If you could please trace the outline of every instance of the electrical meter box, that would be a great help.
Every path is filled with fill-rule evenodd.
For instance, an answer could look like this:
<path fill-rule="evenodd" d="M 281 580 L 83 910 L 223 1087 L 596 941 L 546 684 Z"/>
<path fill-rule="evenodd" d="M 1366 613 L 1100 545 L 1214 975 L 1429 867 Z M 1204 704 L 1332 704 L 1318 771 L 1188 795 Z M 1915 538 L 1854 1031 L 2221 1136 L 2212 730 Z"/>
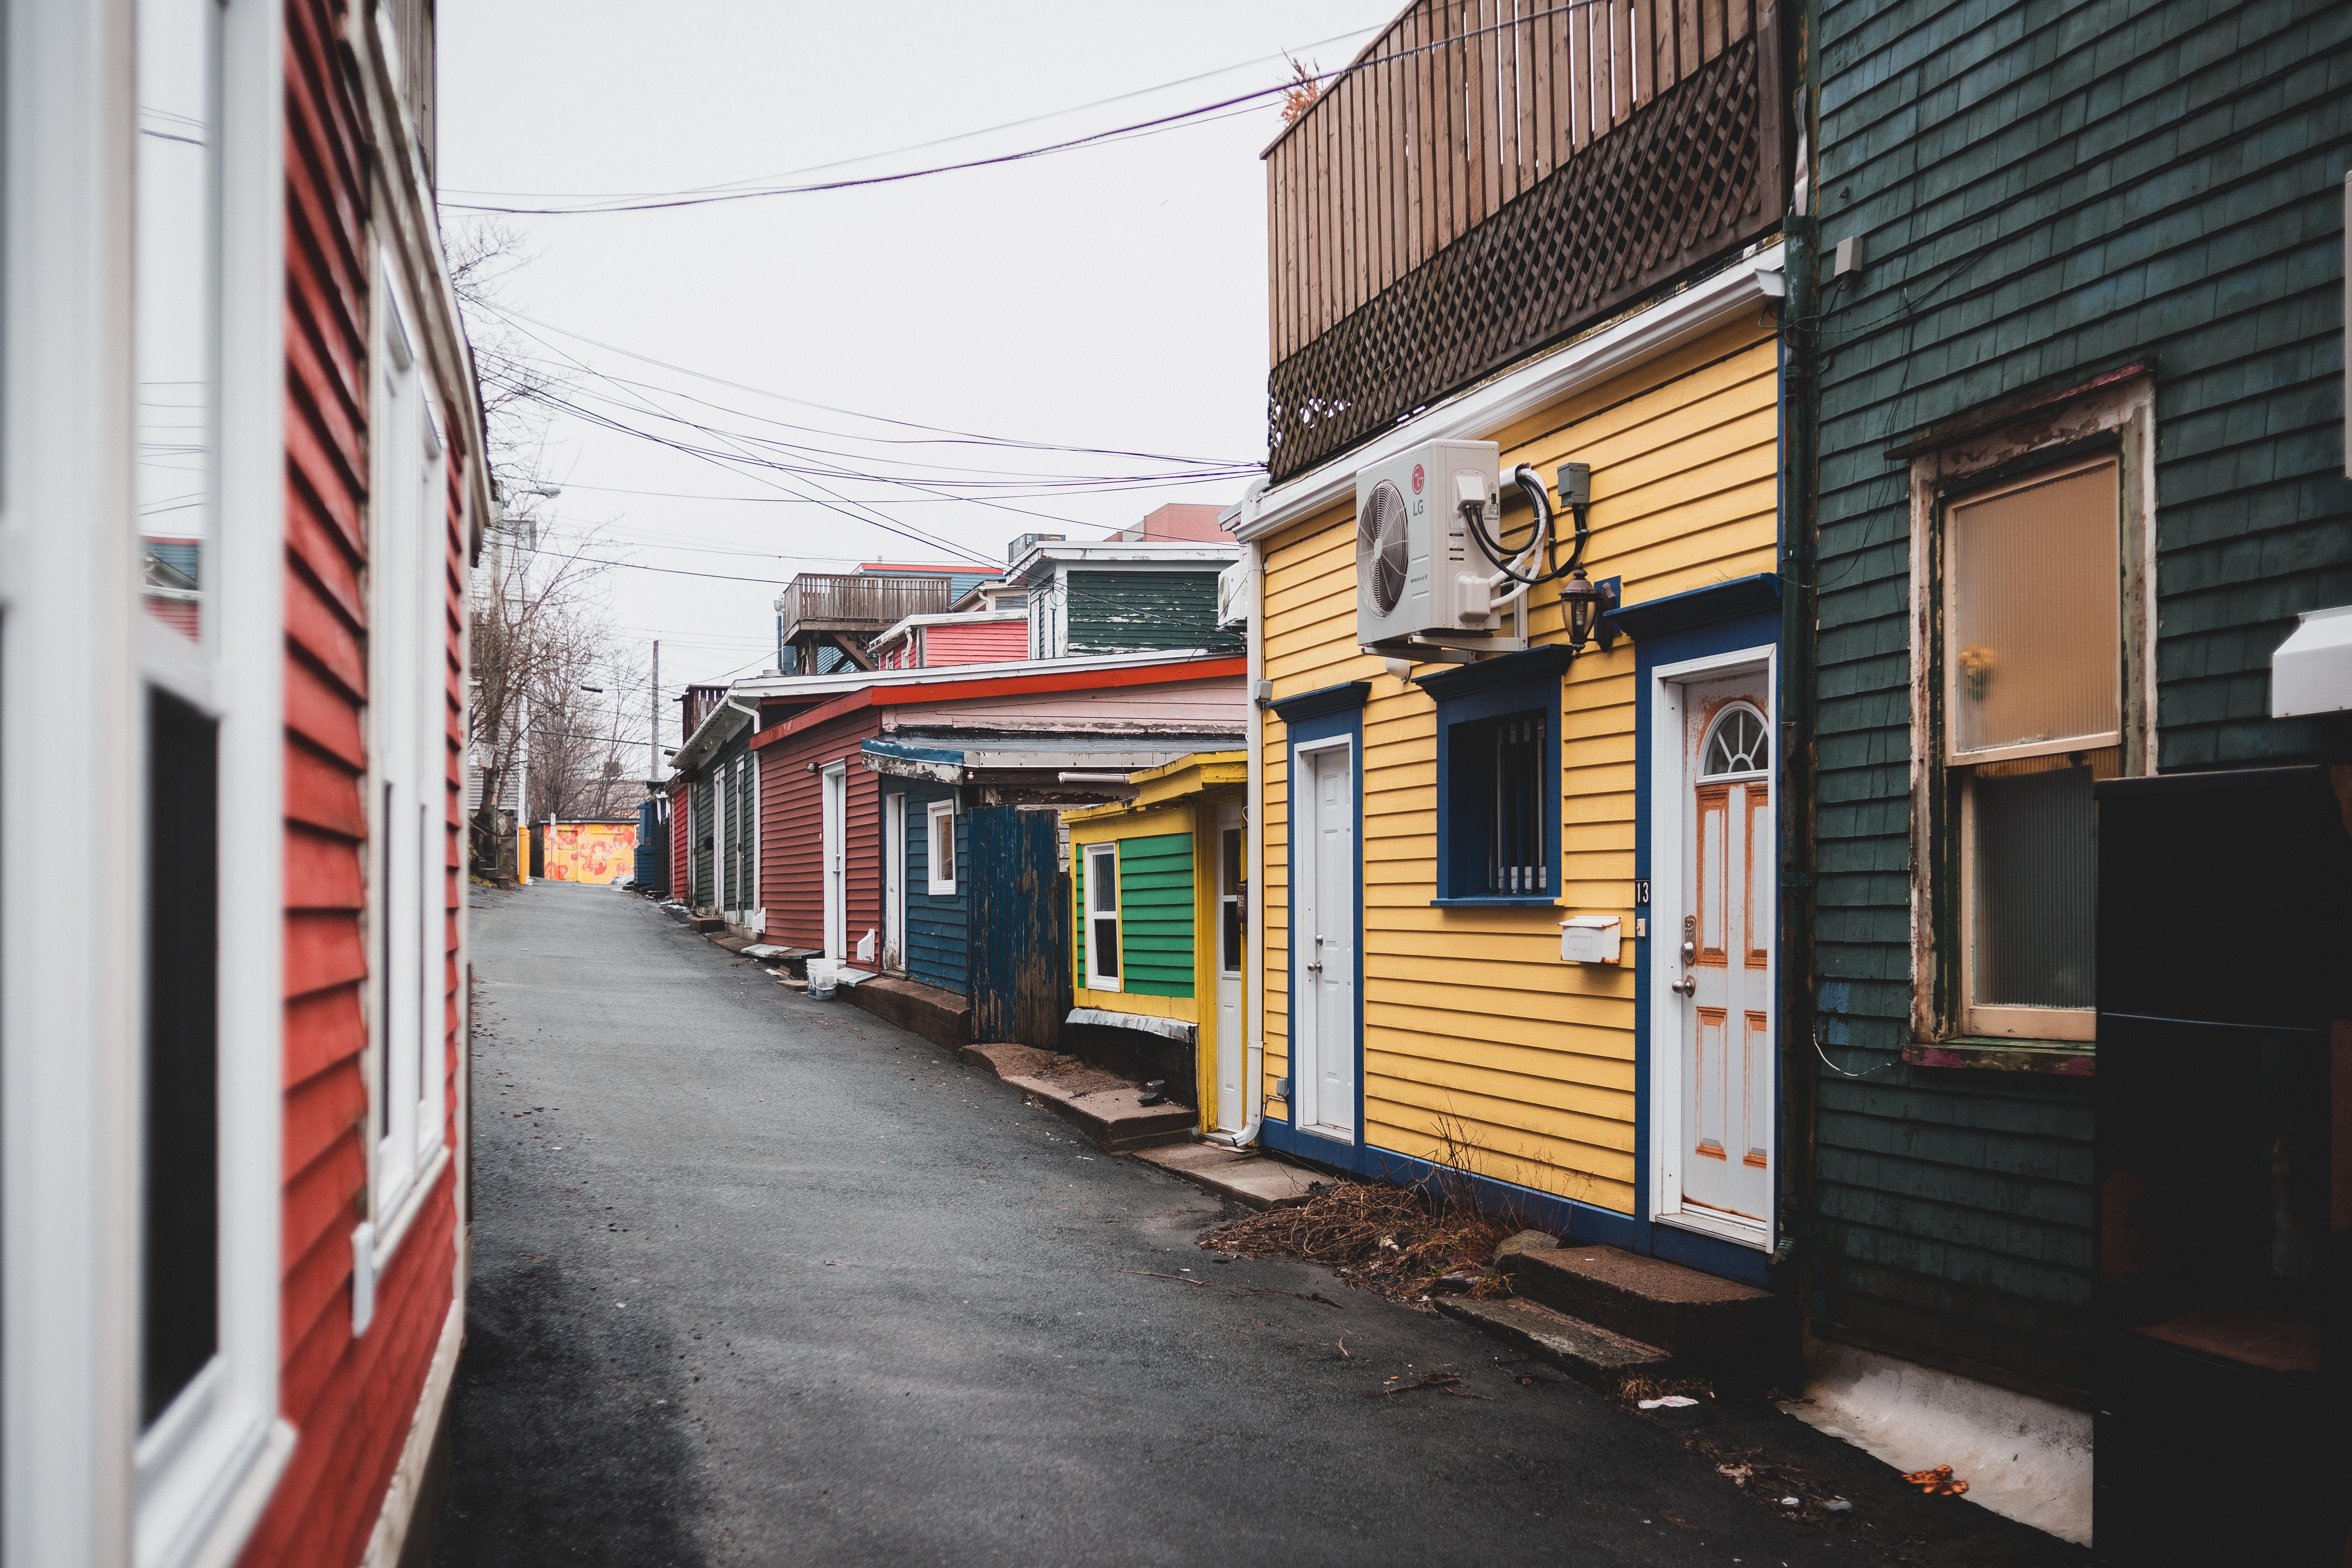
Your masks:
<path fill-rule="evenodd" d="M 1622 920 L 1616 916 L 1586 915 L 1571 917 L 1561 921 L 1561 956 L 1564 962 L 1586 963 L 1616 964 L 1622 961 Z"/>

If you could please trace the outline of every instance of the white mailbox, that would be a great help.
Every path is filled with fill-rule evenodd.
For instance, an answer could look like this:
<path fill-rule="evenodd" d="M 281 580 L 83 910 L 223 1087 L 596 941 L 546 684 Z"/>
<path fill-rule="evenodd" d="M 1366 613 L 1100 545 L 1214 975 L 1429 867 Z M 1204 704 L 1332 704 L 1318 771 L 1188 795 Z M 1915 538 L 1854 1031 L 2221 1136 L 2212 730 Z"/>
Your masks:
<path fill-rule="evenodd" d="M 1616 964 L 1621 962 L 1622 921 L 1618 916 L 1584 915 L 1567 918 L 1561 923 L 1561 958 L 1570 963 Z"/>

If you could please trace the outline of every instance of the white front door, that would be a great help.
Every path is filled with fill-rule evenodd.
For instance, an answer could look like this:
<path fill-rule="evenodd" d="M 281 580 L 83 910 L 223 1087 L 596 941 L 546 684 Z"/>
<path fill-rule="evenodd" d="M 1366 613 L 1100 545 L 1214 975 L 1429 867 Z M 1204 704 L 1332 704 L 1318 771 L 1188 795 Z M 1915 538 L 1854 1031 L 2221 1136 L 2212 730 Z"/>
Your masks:
<path fill-rule="evenodd" d="M 833 763 L 822 771 L 822 816 L 823 901 L 824 957 L 839 960 L 847 957 L 845 931 L 845 764 Z"/>
<path fill-rule="evenodd" d="M 883 815 L 885 839 L 884 870 L 885 874 L 881 966 L 887 972 L 904 971 L 906 858 L 905 816 L 906 795 L 901 792 L 884 795 Z"/>
<path fill-rule="evenodd" d="M 1241 804 L 1219 805 L 1215 818 L 1217 956 L 1214 1012 L 1217 1128 L 1236 1131 L 1244 1124 L 1244 1031 L 1243 996 L 1244 891 L 1244 836 Z"/>
<path fill-rule="evenodd" d="M 1657 830 L 1675 834 L 1670 861 L 1653 855 L 1659 879 L 1652 951 L 1660 956 L 1661 1016 L 1675 1054 L 1654 1095 L 1654 1137 L 1660 1141 L 1656 1216 L 1767 1247 L 1775 1180 L 1774 925 L 1776 848 L 1772 796 L 1773 758 L 1768 670 L 1754 668 L 1673 685 L 1675 748 L 1661 755 Z"/>
<path fill-rule="evenodd" d="M 1295 799 L 1299 801 L 1297 885 L 1291 945 L 1298 1016 L 1295 1026 L 1297 1060 L 1293 1063 L 1294 1112 L 1299 1129 L 1353 1142 L 1355 1128 L 1356 1058 L 1356 951 L 1355 784 L 1352 745 L 1346 742 L 1295 752 Z"/>

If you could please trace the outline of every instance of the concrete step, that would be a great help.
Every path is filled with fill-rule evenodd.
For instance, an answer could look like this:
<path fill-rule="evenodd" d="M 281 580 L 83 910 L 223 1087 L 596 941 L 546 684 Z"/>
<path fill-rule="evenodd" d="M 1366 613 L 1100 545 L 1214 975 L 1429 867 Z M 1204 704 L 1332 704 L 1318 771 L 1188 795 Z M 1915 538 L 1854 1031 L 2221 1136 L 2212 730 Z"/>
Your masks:
<path fill-rule="evenodd" d="M 1138 1149 L 1133 1157 L 1155 1165 L 1213 1194 L 1257 1210 L 1293 1206 L 1307 1202 L 1314 1173 L 1255 1152 L 1238 1151 L 1214 1144 L 1188 1142 Z"/>
<path fill-rule="evenodd" d="M 727 923 L 723 919 L 714 916 L 690 916 L 687 921 L 690 929 L 698 933 L 724 932 L 727 929 Z"/>
<path fill-rule="evenodd" d="M 1200 1120 L 1196 1110 L 1171 1100 L 1145 1107 L 1139 1087 L 1072 1058 L 1013 1043 L 985 1043 L 965 1047 L 959 1055 L 974 1065 L 986 1067 L 1004 1081 L 1018 1086 L 1055 1114 L 1076 1126 L 1108 1152 L 1126 1152 L 1189 1141 Z"/>
<path fill-rule="evenodd" d="M 1439 1312 L 1470 1324 L 1498 1340 L 1538 1355 L 1605 1394 L 1614 1394 L 1624 1383 L 1634 1377 L 1660 1379 L 1678 1374 L 1672 1357 L 1657 1347 L 1625 1337 L 1518 1297 L 1483 1301 L 1466 1297 L 1435 1297 L 1431 1303 Z"/>
<path fill-rule="evenodd" d="M 1781 1369 L 1791 1350 L 1786 1342 L 1789 1301 L 1768 1291 L 1654 1258 L 1643 1257 L 1610 1247 L 1568 1245 L 1553 1250 L 1524 1252 L 1504 1260 L 1501 1267 L 1517 1297 L 1634 1342 L 1657 1347 L 1687 1373 L 1738 1384 L 1769 1382 Z"/>
<path fill-rule="evenodd" d="M 964 995 L 897 976 L 874 976 L 851 982 L 839 994 L 863 1009 L 950 1050 L 960 1050 L 970 1040 L 970 1003 Z"/>

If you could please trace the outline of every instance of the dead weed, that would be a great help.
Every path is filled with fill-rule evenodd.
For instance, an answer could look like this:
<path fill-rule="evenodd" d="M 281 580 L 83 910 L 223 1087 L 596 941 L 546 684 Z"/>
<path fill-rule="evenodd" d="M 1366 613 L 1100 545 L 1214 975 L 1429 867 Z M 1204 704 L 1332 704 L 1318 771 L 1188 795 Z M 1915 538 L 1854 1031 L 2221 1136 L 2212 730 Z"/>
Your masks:
<path fill-rule="evenodd" d="M 1423 1300 L 1449 1275 L 1458 1284 L 1475 1281 L 1474 1295 L 1507 1294 L 1504 1282 L 1484 1277 L 1496 1247 L 1510 1230 L 1454 1194 L 1424 1187 L 1398 1187 L 1370 1183 L 1338 1182 L 1300 1205 L 1256 1214 L 1207 1233 L 1198 1245 L 1207 1249 L 1254 1257 L 1284 1257 L 1333 1266 L 1350 1286 L 1411 1303 Z"/>

